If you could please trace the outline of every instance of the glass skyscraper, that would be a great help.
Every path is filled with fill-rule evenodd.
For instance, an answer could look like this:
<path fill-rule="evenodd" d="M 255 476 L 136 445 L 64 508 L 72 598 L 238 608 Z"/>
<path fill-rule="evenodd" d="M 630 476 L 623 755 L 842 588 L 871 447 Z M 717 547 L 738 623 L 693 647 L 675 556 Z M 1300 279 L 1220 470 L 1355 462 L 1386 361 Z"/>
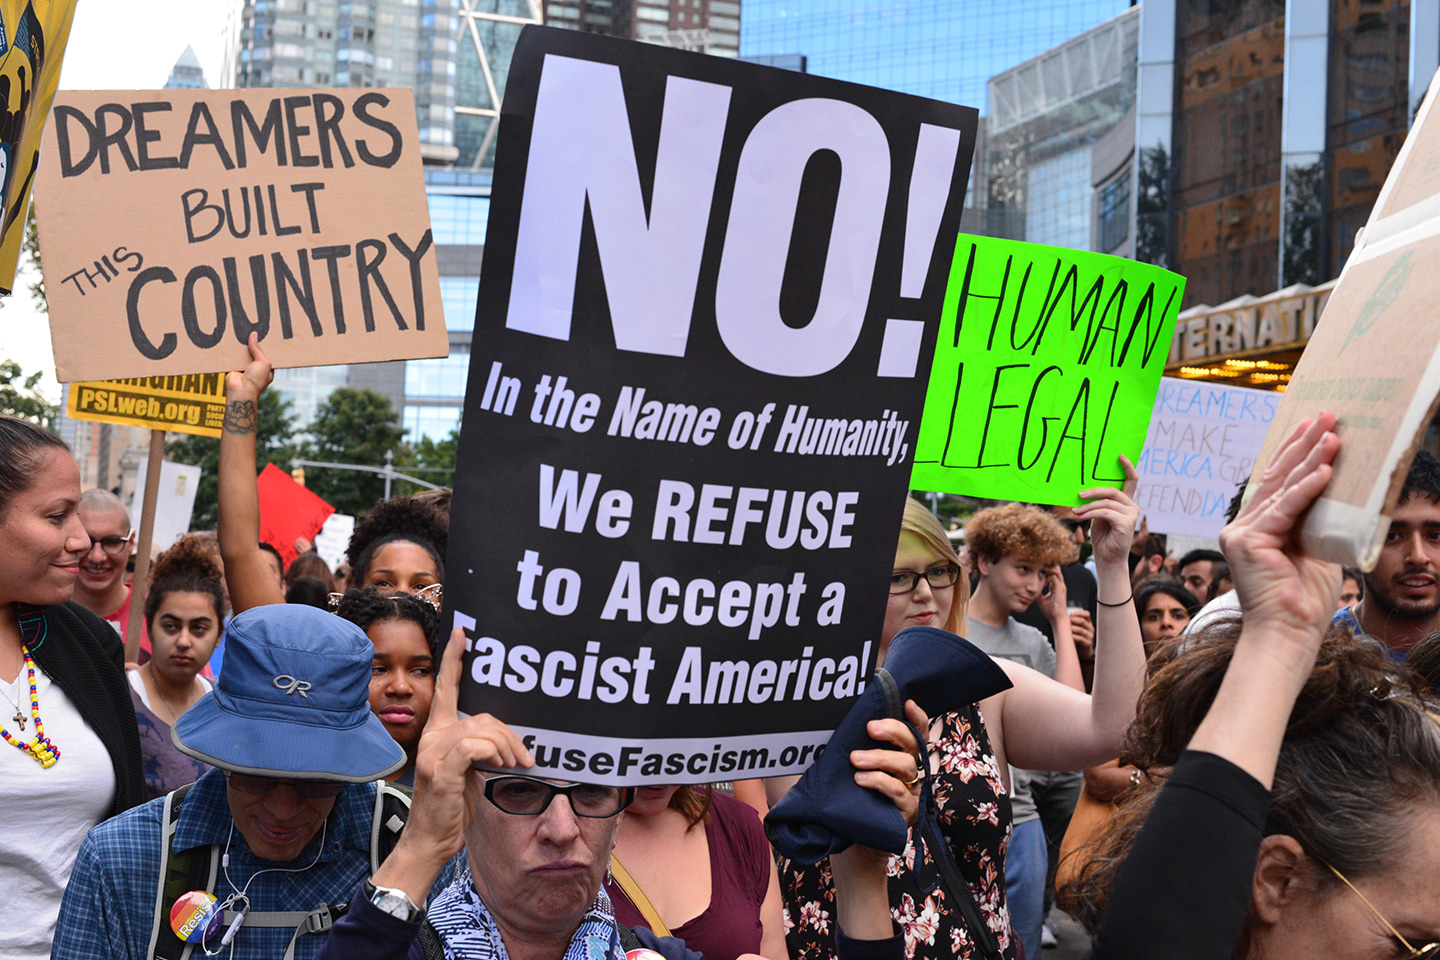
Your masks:
<path fill-rule="evenodd" d="M 977 107 L 985 115 L 987 79 L 1093 27 L 1130 7 L 1130 0 L 745 0 L 741 29 L 741 55 L 747 57 L 801 54 L 807 57 L 810 73 Z"/>

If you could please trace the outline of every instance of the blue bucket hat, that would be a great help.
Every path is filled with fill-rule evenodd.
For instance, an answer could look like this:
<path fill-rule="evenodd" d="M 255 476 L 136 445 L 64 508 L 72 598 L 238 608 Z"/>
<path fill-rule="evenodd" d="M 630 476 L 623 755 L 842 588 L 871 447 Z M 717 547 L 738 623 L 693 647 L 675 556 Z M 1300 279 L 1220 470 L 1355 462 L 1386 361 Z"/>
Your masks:
<path fill-rule="evenodd" d="M 406 755 L 370 710 L 367 694 L 374 653 L 371 641 L 357 625 L 309 605 L 277 604 L 253 608 L 235 617 L 227 628 L 225 665 L 215 688 L 182 715 L 172 727 L 172 742 L 185 754 L 230 772 L 282 778 L 367 782 L 382 778 L 404 766 Z"/>

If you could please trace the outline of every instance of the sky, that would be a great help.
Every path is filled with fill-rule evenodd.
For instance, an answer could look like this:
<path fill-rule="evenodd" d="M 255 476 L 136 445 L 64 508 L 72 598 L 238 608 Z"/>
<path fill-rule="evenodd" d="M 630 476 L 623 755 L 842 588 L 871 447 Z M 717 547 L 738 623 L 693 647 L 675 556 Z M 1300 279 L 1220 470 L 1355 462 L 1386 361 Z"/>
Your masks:
<path fill-rule="evenodd" d="M 162 87 L 187 44 L 193 47 L 211 87 L 218 85 L 223 52 L 223 29 L 228 0 L 77 0 L 75 17 L 63 61 L 60 89 L 157 89 Z M 28 287 L 37 279 L 22 257 L 12 296 L 0 300 L 0 359 L 15 359 L 27 374 L 43 370 L 41 390 L 52 402 L 59 399 L 47 317 L 35 304 Z"/>

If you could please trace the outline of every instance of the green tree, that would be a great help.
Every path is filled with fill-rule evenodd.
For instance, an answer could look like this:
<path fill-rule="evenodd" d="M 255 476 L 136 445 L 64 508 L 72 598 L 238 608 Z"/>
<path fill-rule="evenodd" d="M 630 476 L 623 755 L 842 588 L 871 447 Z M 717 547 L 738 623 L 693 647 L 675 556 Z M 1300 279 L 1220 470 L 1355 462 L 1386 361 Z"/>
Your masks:
<path fill-rule="evenodd" d="M 448 436 L 438 441 L 423 436 L 416 442 L 408 442 L 403 463 L 397 452 L 396 467 L 402 472 L 411 473 L 428 482 L 444 486 L 452 486 L 458 448 L 458 429 L 452 429 Z M 395 493 L 415 493 L 422 489 L 406 481 L 396 480 Z"/>
<path fill-rule="evenodd" d="M 386 452 L 394 452 L 396 469 L 406 462 L 408 452 L 403 442 L 404 433 L 388 397 L 370 390 L 344 387 L 334 390 L 317 409 L 315 419 L 308 429 L 309 438 L 302 446 L 303 456 L 310 460 L 384 467 Z M 367 472 L 310 466 L 306 470 L 307 486 L 343 514 L 358 515 L 369 510 L 377 499 L 384 495 L 384 477 Z M 391 492 L 414 492 L 396 487 Z"/>
<path fill-rule="evenodd" d="M 43 374 L 38 371 L 27 376 L 17 362 L 8 359 L 0 362 L 0 412 L 28 420 L 53 430 L 58 408 L 46 399 L 36 388 Z"/>
<path fill-rule="evenodd" d="M 213 529 L 218 519 L 218 485 L 219 439 L 183 434 L 171 434 L 179 438 L 170 441 L 166 447 L 166 458 L 174 462 L 200 466 L 202 470 L 192 520 L 192 529 Z M 290 462 L 297 456 L 294 439 L 296 417 L 291 402 L 272 389 L 262 393 L 258 407 L 257 446 L 257 469 L 263 469 L 266 463 L 271 462 L 288 471 Z"/>

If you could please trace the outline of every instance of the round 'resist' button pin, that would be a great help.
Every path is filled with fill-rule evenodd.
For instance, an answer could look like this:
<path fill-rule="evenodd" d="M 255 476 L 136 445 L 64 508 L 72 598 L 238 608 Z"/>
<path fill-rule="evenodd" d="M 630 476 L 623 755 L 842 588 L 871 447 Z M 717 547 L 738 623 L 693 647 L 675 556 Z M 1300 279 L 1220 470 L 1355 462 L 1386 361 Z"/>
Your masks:
<path fill-rule="evenodd" d="M 210 893 L 200 890 L 193 890 L 181 895 L 172 906 L 170 913 L 170 924 L 177 937 L 187 943 L 201 943 L 215 936 L 221 925 L 223 912 L 219 909 L 217 899 Z"/>

